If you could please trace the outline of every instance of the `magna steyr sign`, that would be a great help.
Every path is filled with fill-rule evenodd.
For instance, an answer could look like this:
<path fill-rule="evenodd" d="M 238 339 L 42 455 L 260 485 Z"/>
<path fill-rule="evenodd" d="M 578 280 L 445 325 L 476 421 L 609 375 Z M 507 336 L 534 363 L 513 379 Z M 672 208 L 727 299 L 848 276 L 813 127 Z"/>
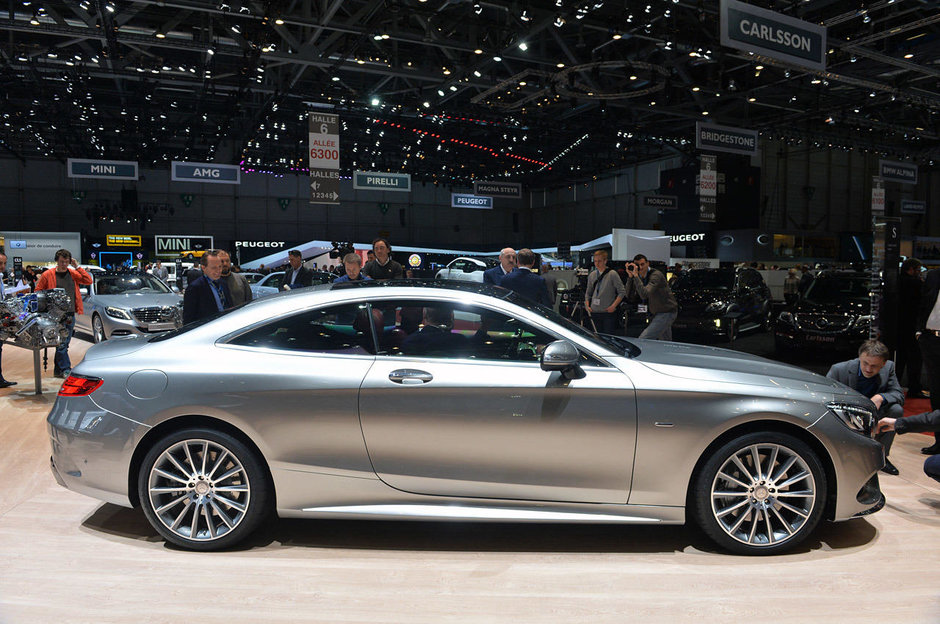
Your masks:
<path fill-rule="evenodd" d="M 722 0 L 720 7 L 721 22 L 720 37 L 722 45 L 814 69 L 824 70 L 826 58 L 826 27 L 818 25 L 733 0 Z"/>
<path fill-rule="evenodd" d="M 211 183 L 240 184 L 240 167 L 236 165 L 224 165 L 209 163 L 196 163 L 172 161 L 172 181 L 187 181 Z"/>

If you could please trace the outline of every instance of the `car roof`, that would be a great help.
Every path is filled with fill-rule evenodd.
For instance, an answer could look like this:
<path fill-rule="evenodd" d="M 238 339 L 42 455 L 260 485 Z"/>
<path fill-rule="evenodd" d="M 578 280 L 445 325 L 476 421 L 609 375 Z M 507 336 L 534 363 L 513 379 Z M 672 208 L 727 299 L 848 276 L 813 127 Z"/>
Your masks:
<path fill-rule="evenodd" d="M 330 290 L 335 290 L 351 288 L 374 289 L 399 288 L 441 290 L 453 290 L 476 293 L 503 298 L 509 291 L 504 288 L 487 284 L 462 280 L 447 280 L 427 278 L 413 278 L 412 279 L 366 280 L 334 283 L 330 286 Z"/>

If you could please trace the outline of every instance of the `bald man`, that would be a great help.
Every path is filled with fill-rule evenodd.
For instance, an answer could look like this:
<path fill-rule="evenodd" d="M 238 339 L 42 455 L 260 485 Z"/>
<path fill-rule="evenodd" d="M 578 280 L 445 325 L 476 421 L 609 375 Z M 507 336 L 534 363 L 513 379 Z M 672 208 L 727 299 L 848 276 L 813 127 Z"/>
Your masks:
<path fill-rule="evenodd" d="M 483 284 L 500 285 L 503 277 L 512 271 L 517 266 L 517 255 L 515 249 L 508 247 L 501 250 L 499 258 L 499 265 L 485 271 L 483 275 Z"/>

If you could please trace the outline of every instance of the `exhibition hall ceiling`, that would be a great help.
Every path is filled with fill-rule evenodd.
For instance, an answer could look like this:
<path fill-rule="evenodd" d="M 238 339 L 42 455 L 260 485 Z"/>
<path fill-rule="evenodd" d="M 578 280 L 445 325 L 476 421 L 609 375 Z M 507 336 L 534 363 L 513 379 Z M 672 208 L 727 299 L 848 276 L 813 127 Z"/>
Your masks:
<path fill-rule="evenodd" d="M 883 0 L 865 3 L 830 0 L 753 1 L 747 4 L 826 28 L 825 68 L 813 69 L 721 45 L 719 1 L 672 0 L 615 1 L 525 0 L 482 2 L 467 0 L 32 0 L 11 0 L 0 20 L 0 151 L 5 158 L 100 158 L 137 161 L 144 167 L 168 168 L 172 160 L 242 164 L 245 169 L 287 173 L 307 167 L 308 112 L 336 113 L 341 117 L 341 163 L 343 176 L 355 170 L 404 172 L 425 183 L 466 184 L 474 179 L 507 180 L 541 188 L 580 182 L 635 163 L 672 155 L 694 158 L 696 121 L 760 130 L 765 137 L 815 149 L 867 150 L 895 160 L 911 159 L 925 167 L 940 159 L 940 15 L 935 0 Z"/>

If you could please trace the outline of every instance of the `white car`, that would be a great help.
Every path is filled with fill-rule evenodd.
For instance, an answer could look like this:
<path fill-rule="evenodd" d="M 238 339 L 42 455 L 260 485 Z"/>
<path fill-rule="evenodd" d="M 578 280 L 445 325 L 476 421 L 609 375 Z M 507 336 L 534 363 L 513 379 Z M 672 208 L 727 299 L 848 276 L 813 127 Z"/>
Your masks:
<path fill-rule="evenodd" d="M 250 288 L 253 298 L 256 299 L 279 292 L 279 284 L 284 272 L 271 273 L 252 283 L 250 281 Z"/>
<path fill-rule="evenodd" d="M 495 260 L 488 260 L 466 257 L 458 257 L 452 261 L 444 268 L 439 271 L 436 275 L 436 279 L 469 281 L 482 283 L 484 271 L 497 265 Z"/>

